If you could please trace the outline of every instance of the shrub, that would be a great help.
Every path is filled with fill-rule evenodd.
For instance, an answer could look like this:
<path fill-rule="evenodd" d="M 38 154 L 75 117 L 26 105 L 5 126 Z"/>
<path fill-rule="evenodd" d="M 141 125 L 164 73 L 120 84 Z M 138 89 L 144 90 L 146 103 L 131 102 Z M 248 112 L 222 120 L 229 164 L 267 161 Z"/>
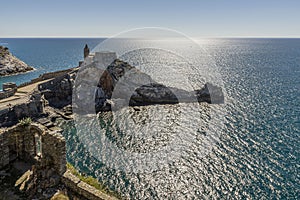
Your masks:
<path fill-rule="evenodd" d="M 19 121 L 20 125 L 24 126 L 28 126 L 32 123 L 32 119 L 29 117 L 25 117 L 27 118 L 24 118 L 20 120 Z"/>

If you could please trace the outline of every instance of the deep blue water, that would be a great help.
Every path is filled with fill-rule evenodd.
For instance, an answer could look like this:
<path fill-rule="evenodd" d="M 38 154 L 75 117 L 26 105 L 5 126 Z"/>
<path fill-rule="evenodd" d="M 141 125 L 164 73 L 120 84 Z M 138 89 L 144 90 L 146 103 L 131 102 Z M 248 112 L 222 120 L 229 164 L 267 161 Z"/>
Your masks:
<path fill-rule="evenodd" d="M 82 171 L 96 177 L 101 181 L 127 198 L 138 199 L 201 199 L 205 198 L 220 199 L 300 199 L 300 80 L 300 39 L 210 39 L 201 42 L 214 60 L 222 79 L 224 90 L 226 94 L 225 109 L 223 122 L 224 126 L 220 132 L 220 138 L 209 154 L 203 157 L 197 156 L 196 140 L 191 142 L 189 151 L 162 170 L 144 174 L 127 173 L 108 168 L 87 151 L 85 145 L 81 143 L 72 122 L 64 125 L 64 135 L 67 140 L 67 159 Z M 44 72 L 76 66 L 78 61 L 82 58 L 82 48 L 86 42 L 93 48 L 101 39 L 0 39 L 2 43 L 7 42 L 8 46 L 15 55 L 39 70 L 35 72 L 9 77 L 1 78 L 0 82 L 13 81 L 20 83 L 35 77 Z M 187 133 L 195 124 L 196 120 L 191 116 L 183 125 Z M 211 105 L 211 110 L 217 110 L 218 106 Z M 105 124 L 105 115 L 101 119 Z M 168 110 L 177 110 L 172 107 Z M 147 114 L 151 114 L 150 109 Z"/>
<path fill-rule="evenodd" d="M 27 73 L 13 76 L 5 77 L 0 77 L 0 87 L 2 90 L 2 85 L 4 82 L 8 82 L 12 81 L 17 83 L 18 85 L 22 83 L 38 77 L 41 74 L 48 72 L 56 71 L 78 66 L 78 62 L 83 59 L 83 49 L 86 43 L 93 49 L 102 39 L 67 39 L 63 39 L 27 38 L 0 38 L 0 44 L 8 47 L 11 53 L 29 65 L 35 68 L 37 70 Z"/>

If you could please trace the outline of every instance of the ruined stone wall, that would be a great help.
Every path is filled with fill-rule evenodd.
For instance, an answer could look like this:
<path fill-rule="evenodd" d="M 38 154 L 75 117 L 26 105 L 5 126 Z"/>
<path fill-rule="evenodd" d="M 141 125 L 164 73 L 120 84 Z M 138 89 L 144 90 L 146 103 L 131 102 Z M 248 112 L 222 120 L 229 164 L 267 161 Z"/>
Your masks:
<path fill-rule="evenodd" d="M 34 162 L 36 154 L 35 143 L 35 137 L 34 139 L 35 134 L 39 134 L 40 135 L 42 134 L 41 129 L 37 128 L 36 125 L 28 126 L 17 125 L 8 129 L 3 129 L 5 128 L 0 129 L 0 150 L 1 148 L 0 154 L 1 158 L 0 165 L 2 167 L 8 164 L 12 161 L 18 157 L 19 158 L 28 161 Z"/>
<path fill-rule="evenodd" d="M 48 165 L 54 168 L 57 173 L 61 176 L 66 170 L 66 146 L 65 140 L 61 134 L 57 131 L 50 131 L 41 125 L 37 124 L 33 124 L 26 126 L 19 124 L 10 128 L 4 128 L 0 129 L 0 167 L 4 167 L 11 161 L 15 158 L 19 158 L 34 163 L 38 162 L 43 163 L 40 165 Z M 38 154 L 37 149 L 37 138 L 40 138 L 41 150 L 41 154 Z"/>
<path fill-rule="evenodd" d="M 52 159 L 51 160 L 51 164 L 52 162 L 53 167 L 58 174 L 61 175 L 66 171 L 66 143 L 64 137 L 58 132 L 53 131 L 47 133 L 42 136 L 42 153 L 43 157 Z"/>
<path fill-rule="evenodd" d="M 33 117 L 38 117 L 43 114 L 44 114 L 44 110 L 45 100 L 40 92 L 36 91 L 30 96 L 23 98 L 21 102 L 19 104 L 5 108 L 0 109 L 0 127 L 5 127 L 12 126 L 18 123 L 18 119 L 19 120 L 26 117 L 30 117 L 35 118 Z"/>
<path fill-rule="evenodd" d="M 17 88 L 17 87 L 16 83 L 12 82 L 6 82 L 8 83 L 3 83 L 2 88 L 3 88 L 3 92 L 4 91 L 11 89 L 16 90 Z"/>
<path fill-rule="evenodd" d="M 61 182 L 74 192 L 90 200 L 95 200 L 118 199 L 108 195 L 80 180 L 66 169 L 66 143 L 64 138 L 59 131 L 50 131 L 40 124 L 34 124 L 34 123 L 28 126 L 24 126 L 19 124 L 10 128 L 4 128 L 0 129 L 0 169 L 4 167 L 10 163 L 12 154 L 18 152 L 17 158 L 32 162 L 32 172 L 27 181 L 28 182 L 26 191 L 30 194 L 34 193 L 38 190 L 44 190 L 50 187 L 53 187 Z M 41 136 L 41 154 L 38 156 L 36 147 L 36 135 Z"/>
<path fill-rule="evenodd" d="M 76 76 L 77 71 L 75 70 L 72 72 L 64 75 L 54 79 L 41 84 L 38 87 L 39 91 L 43 94 L 45 98 L 49 103 L 50 106 L 58 108 L 61 108 L 68 105 L 72 103 L 72 94 L 73 86 Z"/>
<path fill-rule="evenodd" d="M 15 125 L 19 120 L 25 117 L 31 117 L 33 118 L 41 116 L 44 112 L 44 106 L 49 103 L 50 106 L 58 108 L 61 108 L 68 105 L 72 103 L 72 86 L 73 86 L 77 71 L 77 69 L 70 69 L 62 71 L 49 73 L 37 79 L 40 81 L 40 79 L 46 79 L 50 77 L 57 77 L 38 85 L 38 87 L 33 93 L 22 99 L 23 101 L 16 105 L 10 107 L 6 107 L 1 108 L 0 113 L 0 127 L 6 127 Z M 19 87 L 31 84 L 38 81 L 35 78 L 33 81 L 20 86 Z M 1 92 L 0 94 L 0 100 L 1 98 Z M 6 103 L 9 105 L 9 102 Z"/>
<path fill-rule="evenodd" d="M 0 130 L 0 168 L 2 168 L 7 165 L 9 164 L 9 152 L 7 132 L 5 132 Z"/>
<path fill-rule="evenodd" d="M 8 137 L 9 155 L 11 160 L 13 159 L 12 156 L 15 156 L 15 158 L 20 158 L 24 160 L 34 162 L 35 152 L 35 145 L 34 134 L 39 133 L 37 134 L 41 134 L 36 131 L 31 130 L 31 127 L 27 126 L 15 126 L 15 127 L 6 131 L 7 132 L 6 136 Z"/>
<path fill-rule="evenodd" d="M 14 89 L 10 89 L 5 91 L 0 91 L 0 100 L 3 99 L 10 97 L 14 95 L 16 91 Z"/>

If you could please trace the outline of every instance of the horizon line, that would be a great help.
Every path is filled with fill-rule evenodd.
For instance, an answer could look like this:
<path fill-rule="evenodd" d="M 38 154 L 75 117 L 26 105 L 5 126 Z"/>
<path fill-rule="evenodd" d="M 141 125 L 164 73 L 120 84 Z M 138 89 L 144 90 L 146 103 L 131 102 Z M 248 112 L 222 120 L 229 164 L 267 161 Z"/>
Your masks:
<path fill-rule="evenodd" d="M 190 38 L 197 39 L 222 39 L 222 38 L 226 39 L 243 38 L 251 38 L 255 39 L 255 38 L 259 39 L 262 38 L 269 39 L 267 38 L 272 38 L 277 39 L 275 38 L 282 39 L 288 38 L 286 39 L 300 39 L 300 36 L 195 36 L 197 37 L 192 37 Z M 12 38 L 10 39 L 25 38 L 23 39 L 30 38 L 60 38 L 65 39 L 72 38 L 76 39 L 77 38 L 93 38 L 98 39 L 109 38 L 112 36 L 0 36 L 0 38 L 7 39 Z"/>

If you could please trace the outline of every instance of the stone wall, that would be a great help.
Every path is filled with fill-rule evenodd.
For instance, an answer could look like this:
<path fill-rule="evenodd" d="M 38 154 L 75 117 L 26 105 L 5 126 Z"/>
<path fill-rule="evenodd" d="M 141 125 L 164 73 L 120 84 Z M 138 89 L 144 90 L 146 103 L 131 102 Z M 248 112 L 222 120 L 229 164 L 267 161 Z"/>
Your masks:
<path fill-rule="evenodd" d="M 61 134 L 60 132 L 47 132 L 49 133 L 43 135 L 42 138 L 42 155 L 47 158 L 51 159 L 51 163 L 53 164 L 53 167 L 58 174 L 61 175 L 66 171 L 66 143 L 64 138 Z"/>
<path fill-rule="evenodd" d="M 8 83 L 3 83 L 2 87 L 4 92 L 5 91 L 12 89 L 15 90 L 17 89 L 17 87 L 16 83 L 12 82 L 6 82 Z"/>
<path fill-rule="evenodd" d="M 92 64 L 94 62 L 96 62 L 98 64 L 95 66 L 100 68 L 98 69 L 106 69 L 106 67 L 112 63 L 116 58 L 117 60 L 117 56 L 115 52 L 103 51 L 99 52 L 91 53 L 89 55 L 85 57 L 84 62 L 83 61 L 84 66 Z"/>
<path fill-rule="evenodd" d="M 32 81 L 26 82 L 24 83 L 19 85 L 18 88 L 24 87 L 28 85 L 36 83 L 42 81 L 49 79 L 57 78 L 61 76 L 63 76 L 70 72 L 71 72 L 77 68 L 73 69 L 75 68 L 71 68 L 69 69 L 58 71 L 46 73 L 41 75 L 37 78 L 30 80 Z"/>
<path fill-rule="evenodd" d="M 23 98 L 17 105 L 11 105 L 7 102 L 8 107 L 2 107 L 0 111 L 0 127 L 5 127 L 14 125 L 21 119 L 25 117 L 33 117 L 31 118 L 39 117 L 44 114 L 44 107 L 46 103 L 53 107 L 60 108 L 72 104 L 72 89 L 78 69 L 77 68 L 71 69 L 48 73 L 43 75 L 37 79 L 34 79 L 30 82 L 23 84 L 18 87 L 22 87 L 46 79 L 50 80 L 40 83 L 36 89 L 32 94 L 28 94 L 28 96 Z M 48 79 L 52 77 L 56 77 L 52 79 Z M 1 98 L 1 92 L 0 94 L 0 100 Z"/>
<path fill-rule="evenodd" d="M 80 195 L 90 200 L 117 200 L 117 198 L 107 195 L 93 187 L 84 182 L 83 182 L 77 177 L 70 172 L 68 171 L 66 171 L 63 176 L 62 178 L 62 182 L 69 188 Z"/>
<path fill-rule="evenodd" d="M 9 106 L 0 110 L 0 127 L 5 127 L 12 126 L 18 123 L 18 120 L 23 119 L 21 118 L 29 117 L 33 118 L 41 116 L 44 112 L 44 107 L 46 103 L 46 101 L 43 96 L 39 91 L 35 91 L 30 95 L 29 96 L 22 99 L 18 104 Z M 9 102 L 6 103 L 9 105 Z"/>
<path fill-rule="evenodd" d="M 0 100 L 6 98 L 7 98 L 14 95 L 15 94 L 17 90 L 17 86 L 16 84 L 12 82 L 7 82 L 9 83 L 3 83 L 3 86 L 2 84 L 3 91 L 0 91 Z"/>
<path fill-rule="evenodd" d="M 5 91 L 0 91 L 0 100 L 3 99 L 13 96 L 15 94 L 16 90 L 12 89 L 9 89 Z"/>
<path fill-rule="evenodd" d="M 15 161 L 17 158 L 26 162 L 26 163 L 31 165 L 31 169 L 24 174 L 22 174 L 28 177 L 16 185 L 28 195 L 30 200 L 36 194 L 42 191 L 47 191 L 52 190 L 61 183 L 61 178 L 66 170 L 66 153 L 65 140 L 59 131 L 51 131 L 42 125 L 33 123 L 25 125 L 19 124 L 13 127 L 0 129 L 0 169 Z"/>
<path fill-rule="evenodd" d="M 7 132 L 1 132 L 0 130 L 0 169 L 9 164 L 9 152 Z"/>
<path fill-rule="evenodd" d="M 22 126 L 18 125 L 8 129 L 1 129 L 0 131 L 0 135 L 1 147 L 0 156 L 4 159 L 0 161 L 0 166 L 3 167 L 8 164 L 12 161 L 17 158 L 24 159 L 24 160 L 34 162 L 35 152 L 35 144 L 34 135 L 36 134 L 40 134 L 37 130 L 28 126 Z"/>
<path fill-rule="evenodd" d="M 10 128 L 4 128 L 0 129 L 0 168 L 5 166 L 17 158 L 30 162 L 34 164 L 41 163 L 41 166 L 46 165 L 53 167 L 56 172 L 61 176 L 66 170 L 66 146 L 65 140 L 61 134 L 57 131 L 51 131 L 47 129 L 41 125 L 37 124 L 23 125 L 19 124 Z"/>
<path fill-rule="evenodd" d="M 50 187 L 57 185 L 61 182 L 74 192 L 90 200 L 109 200 L 107 199 L 115 200 L 116 198 L 108 195 L 80 180 L 66 169 L 66 143 L 64 138 L 59 131 L 51 131 L 42 125 L 33 123 L 28 126 L 26 126 L 19 124 L 13 127 L 0 129 L 0 169 L 6 166 L 17 158 L 24 160 L 32 164 L 32 172 L 27 181 L 27 187 L 26 191 L 32 194 L 39 190 L 44 190 Z M 37 147 L 40 145 L 41 148 Z"/>
<path fill-rule="evenodd" d="M 50 106 L 57 108 L 63 108 L 63 107 L 71 104 L 72 102 L 72 92 L 74 83 L 76 76 L 77 70 L 75 70 L 71 72 L 46 82 L 39 84 L 38 89 L 48 102 Z"/>

